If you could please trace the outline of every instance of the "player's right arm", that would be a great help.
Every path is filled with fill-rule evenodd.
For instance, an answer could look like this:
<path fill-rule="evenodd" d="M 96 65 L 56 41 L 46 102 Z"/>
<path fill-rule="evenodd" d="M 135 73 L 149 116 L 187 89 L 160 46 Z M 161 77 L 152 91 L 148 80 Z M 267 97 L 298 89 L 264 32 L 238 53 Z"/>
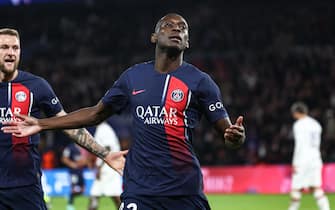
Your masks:
<path fill-rule="evenodd" d="M 17 114 L 15 115 L 19 118 L 23 120 L 19 122 L 5 122 L 2 124 L 7 125 L 2 127 L 2 129 L 5 133 L 13 133 L 13 135 L 19 137 L 23 137 L 31 135 L 39 132 L 43 130 L 64 129 L 71 129 L 78 128 L 95 125 L 103 121 L 109 117 L 112 113 L 111 109 L 107 109 L 107 107 L 100 101 L 97 105 L 90 107 L 83 108 L 73 112 L 68 113 L 67 115 L 61 116 L 57 116 L 49 118 L 39 119 L 25 115 Z"/>

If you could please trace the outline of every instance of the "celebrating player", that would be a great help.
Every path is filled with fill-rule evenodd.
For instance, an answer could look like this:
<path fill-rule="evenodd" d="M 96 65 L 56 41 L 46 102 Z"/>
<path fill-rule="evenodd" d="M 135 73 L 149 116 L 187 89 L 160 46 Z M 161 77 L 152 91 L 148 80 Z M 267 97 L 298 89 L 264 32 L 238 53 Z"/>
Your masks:
<path fill-rule="evenodd" d="M 301 191 L 306 188 L 310 188 L 312 191 L 315 199 L 320 210 L 330 210 L 329 201 L 321 187 L 322 181 L 322 162 L 320 150 L 321 136 L 322 129 L 320 123 L 308 115 L 308 108 L 303 102 L 297 102 L 292 105 L 291 110 L 292 116 L 296 121 L 293 126 L 293 130 L 295 145 L 293 159 L 293 171 L 291 195 L 291 203 L 288 210 L 298 210 L 300 205 Z"/>
<path fill-rule="evenodd" d="M 124 191 L 121 196 L 122 202 L 120 208 L 129 210 L 138 209 L 152 210 L 157 209 L 185 209 L 189 210 L 210 209 L 208 202 L 203 192 L 202 176 L 199 163 L 192 148 L 192 134 L 202 115 L 205 115 L 218 131 L 227 145 L 234 147 L 240 146 L 245 141 L 245 132 L 242 124 L 243 116 L 238 117 L 235 124 L 232 124 L 221 100 L 221 94 L 218 87 L 208 75 L 187 62 L 183 61 L 183 53 L 189 46 L 189 26 L 183 17 L 177 14 L 167 14 L 158 21 L 154 32 L 151 36 L 151 42 L 155 44 L 155 60 L 135 65 L 125 71 L 97 105 L 81 109 L 71 113 L 66 116 L 43 119 L 38 119 L 21 115 L 23 122 L 9 123 L 2 129 L 6 132 L 11 132 L 15 136 L 21 137 L 47 129 L 76 128 L 96 124 L 103 121 L 111 115 L 129 109 L 133 117 L 134 141 L 127 157 L 124 175 Z"/>
<path fill-rule="evenodd" d="M 43 79 L 30 73 L 22 71 L 17 69 L 19 63 L 21 50 L 20 45 L 19 35 L 17 31 L 12 29 L 5 28 L 0 30 L 0 94 L 1 98 L 0 103 L 0 122 L 19 120 L 14 116 L 14 112 L 36 117 L 40 117 L 40 111 L 44 111 L 47 116 L 61 116 L 66 114 L 49 84 Z M 21 209 L 42 210 L 46 209 L 43 197 L 41 182 L 40 156 L 37 151 L 37 147 L 39 142 L 39 135 L 33 135 L 25 137 L 19 137 L 0 132 L 0 209 Z M 93 153 L 98 156 L 105 159 L 111 165 L 121 171 L 125 160 L 123 154 L 127 152 L 114 153 L 110 153 L 103 147 L 95 142 L 92 136 L 84 129 L 78 129 L 65 131 L 74 141 Z"/>

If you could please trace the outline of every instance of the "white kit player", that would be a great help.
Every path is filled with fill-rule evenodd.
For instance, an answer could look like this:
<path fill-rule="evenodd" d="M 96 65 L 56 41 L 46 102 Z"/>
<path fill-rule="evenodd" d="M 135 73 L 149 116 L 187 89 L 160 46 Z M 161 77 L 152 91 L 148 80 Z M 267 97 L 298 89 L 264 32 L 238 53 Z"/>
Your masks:
<path fill-rule="evenodd" d="M 97 159 L 96 162 L 97 173 L 91 189 L 90 194 L 89 210 L 97 210 L 98 208 L 99 197 L 103 196 L 107 196 L 111 198 L 114 202 L 116 207 L 119 207 L 121 202 L 120 200 L 120 196 L 122 192 L 122 178 L 119 174 L 100 159 Z M 108 149 L 113 152 L 120 151 L 120 145 L 119 140 L 115 133 L 113 129 L 107 122 L 103 122 L 97 126 L 94 136 L 95 140 Z"/>
<path fill-rule="evenodd" d="M 322 162 L 320 148 L 322 128 L 318 121 L 317 121 L 308 115 L 308 108 L 303 102 L 297 102 L 292 105 L 291 109 L 292 117 L 296 120 L 293 126 L 293 132 L 295 144 L 293 158 L 293 170 L 291 192 L 291 203 L 288 210 L 297 210 L 299 207 L 303 189 L 310 189 L 313 193 L 315 199 L 320 210 L 330 210 L 328 199 L 321 187 L 322 183 Z"/>

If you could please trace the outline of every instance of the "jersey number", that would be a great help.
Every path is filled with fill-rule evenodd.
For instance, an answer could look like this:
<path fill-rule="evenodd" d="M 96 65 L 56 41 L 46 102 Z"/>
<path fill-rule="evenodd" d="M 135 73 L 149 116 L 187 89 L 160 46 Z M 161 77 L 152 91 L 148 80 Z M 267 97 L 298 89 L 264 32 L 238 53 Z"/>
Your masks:
<path fill-rule="evenodd" d="M 132 210 L 137 210 L 137 204 L 135 203 L 130 203 L 127 205 L 127 209 Z M 123 201 L 120 206 L 119 210 L 123 210 L 124 209 L 124 205 L 125 205 Z"/>

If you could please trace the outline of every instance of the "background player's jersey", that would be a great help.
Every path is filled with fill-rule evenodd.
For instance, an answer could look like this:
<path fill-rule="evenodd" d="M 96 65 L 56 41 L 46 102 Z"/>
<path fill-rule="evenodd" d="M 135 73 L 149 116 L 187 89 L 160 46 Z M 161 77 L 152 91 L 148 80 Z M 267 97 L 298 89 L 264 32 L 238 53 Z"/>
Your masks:
<path fill-rule="evenodd" d="M 10 82 L 0 82 L 0 122 L 4 121 L 15 120 L 14 113 L 16 112 L 40 118 L 40 112 L 41 110 L 45 112 L 47 116 L 53 116 L 62 110 L 62 107 L 49 84 L 43 79 L 27 72 L 19 71 L 17 78 Z M 37 146 L 39 142 L 39 135 L 37 134 L 29 137 L 19 138 L 15 137 L 10 134 L 5 134 L 0 131 L 0 187 L 13 187 L 27 185 L 37 183 L 41 174 L 40 165 L 40 156 L 37 150 Z"/>
<path fill-rule="evenodd" d="M 221 95 L 217 86 L 208 75 L 189 64 L 185 62 L 176 70 L 167 74 L 162 74 L 154 69 L 154 61 L 136 65 L 124 72 L 102 99 L 103 103 L 117 113 L 129 109 L 133 117 L 134 139 L 132 146 L 127 156 L 124 178 L 125 183 L 124 188 L 126 194 L 130 193 L 146 195 L 186 195 L 202 193 L 202 176 L 199 163 L 194 153 L 192 145 L 192 134 L 203 113 L 211 123 L 223 118 L 228 117 L 221 101 Z"/>
<path fill-rule="evenodd" d="M 119 140 L 113 128 L 106 122 L 102 122 L 102 123 L 98 125 L 95 131 L 94 138 L 99 144 L 105 147 L 108 147 L 109 151 L 116 152 L 120 151 L 120 145 Z M 103 176 L 110 174 L 114 175 L 117 172 L 106 164 L 104 161 L 97 157 L 96 162 L 96 166 L 102 166 L 100 170 L 100 175 Z"/>
<path fill-rule="evenodd" d="M 321 165 L 322 163 L 320 149 L 322 126 L 314 119 L 308 116 L 305 117 L 300 119 L 295 122 L 293 126 L 293 132 L 294 136 L 295 144 L 293 159 L 293 166 L 310 165 Z"/>
<path fill-rule="evenodd" d="M 62 156 L 68 158 L 72 161 L 74 162 L 78 162 L 83 161 L 83 155 L 82 155 L 80 147 L 76 144 L 74 143 L 70 143 L 65 147 L 63 151 Z M 77 174 L 81 176 L 82 176 L 84 166 L 79 168 L 74 169 L 70 167 L 69 168 L 70 174 Z"/>

